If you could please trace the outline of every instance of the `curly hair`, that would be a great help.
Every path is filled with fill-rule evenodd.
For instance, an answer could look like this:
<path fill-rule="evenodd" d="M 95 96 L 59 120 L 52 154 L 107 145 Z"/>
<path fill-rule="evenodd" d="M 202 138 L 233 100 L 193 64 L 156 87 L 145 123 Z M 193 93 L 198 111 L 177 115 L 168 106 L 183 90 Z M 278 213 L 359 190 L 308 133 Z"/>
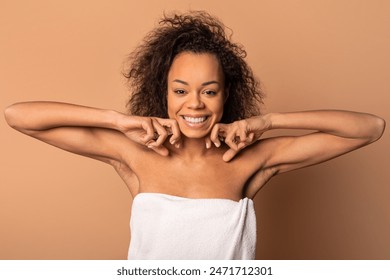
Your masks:
<path fill-rule="evenodd" d="M 143 42 L 130 54 L 128 61 L 130 65 L 124 74 L 127 79 L 131 94 L 127 106 L 130 114 L 134 115 L 167 118 L 167 76 L 172 63 L 175 56 L 182 52 L 207 53 L 216 55 L 223 69 L 225 84 L 225 88 L 229 94 L 224 106 L 224 111 L 221 122 L 228 123 L 260 114 L 260 107 L 263 97 L 259 82 L 254 76 L 252 71 L 245 61 L 246 53 L 242 46 L 231 42 L 225 32 L 225 26 L 216 18 L 203 11 L 194 11 L 186 14 L 175 14 L 171 16 L 164 15 L 160 21 L 158 27 L 153 30 L 145 37 Z"/>

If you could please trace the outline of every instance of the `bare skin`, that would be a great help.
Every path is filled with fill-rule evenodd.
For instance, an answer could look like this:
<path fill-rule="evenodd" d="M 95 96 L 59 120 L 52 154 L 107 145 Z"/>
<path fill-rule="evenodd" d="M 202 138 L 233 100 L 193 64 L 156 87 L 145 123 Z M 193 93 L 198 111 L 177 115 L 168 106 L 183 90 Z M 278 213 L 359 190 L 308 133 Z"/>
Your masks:
<path fill-rule="evenodd" d="M 371 114 L 329 110 L 287 113 L 272 113 L 228 124 L 219 124 L 223 111 L 223 105 L 227 95 L 225 91 L 222 70 L 215 56 L 208 54 L 181 53 L 176 57 L 169 72 L 167 94 L 169 119 L 147 117 L 129 116 L 113 111 L 55 102 L 27 102 L 10 105 L 5 112 L 5 117 L 10 126 L 26 134 L 68 151 L 99 160 L 112 165 L 127 185 L 133 197 L 142 192 L 153 192 L 193 198 L 224 198 L 237 201 L 244 197 L 253 198 L 262 186 L 274 175 L 326 161 L 378 140 L 386 127 L 384 120 Z M 265 138 L 262 134 L 272 129 L 305 129 L 316 132 L 301 136 L 287 136 L 271 138 Z M 220 140 L 221 136 L 225 139 L 223 144 Z"/>

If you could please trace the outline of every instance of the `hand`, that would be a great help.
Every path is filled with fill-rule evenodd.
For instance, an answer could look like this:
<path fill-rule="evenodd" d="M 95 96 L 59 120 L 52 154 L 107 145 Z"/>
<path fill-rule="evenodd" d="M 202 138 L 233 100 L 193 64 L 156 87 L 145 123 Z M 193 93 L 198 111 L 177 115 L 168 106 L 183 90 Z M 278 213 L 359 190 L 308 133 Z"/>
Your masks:
<path fill-rule="evenodd" d="M 259 116 L 233 122 L 229 124 L 223 124 L 221 123 L 215 124 L 210 134 L 210 138 L 206 138 L 206 147 L 211 147 L 211 140 L 217 148 L 221 146 L 221 140 L 225 142 L 229 147 L 230 149 L 224 153 L 223 160 L 227 162 L 234 158 L 239 152 L 241 150 L 259 140 L 262 134 L 270 128 L 269 122 L 263 117 Z"/>
<path fill-rule="evenodd" d="M 119 122 L 120 131 L 133 141 L 146 146 L 161 155 L 166 156 L 169 154 L 168 149 L 163 145 L 167 138 L 170 136 L 169 142 L 177 148 L 179 148 L 181 143 L 181 138 L 180 131 L 178 125 L 176 121 L 171 119 L 166 119 L 154 117 L 127 116 Z"/>

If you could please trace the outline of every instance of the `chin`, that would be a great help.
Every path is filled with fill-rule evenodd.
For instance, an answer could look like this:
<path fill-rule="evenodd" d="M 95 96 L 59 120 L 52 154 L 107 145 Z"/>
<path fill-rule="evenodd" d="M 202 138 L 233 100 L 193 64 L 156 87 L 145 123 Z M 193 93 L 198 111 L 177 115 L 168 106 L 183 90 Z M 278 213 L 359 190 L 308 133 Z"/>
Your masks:
<path fill-rule="evenodd" d="M 182 134 L 183 135 L 188 138 L 195 139 L 200 139 L 206 137 L 210 133 L 209 129 L 208 131 L 197 131 L 186 129 L 180 129 L 180 130 Z"/>

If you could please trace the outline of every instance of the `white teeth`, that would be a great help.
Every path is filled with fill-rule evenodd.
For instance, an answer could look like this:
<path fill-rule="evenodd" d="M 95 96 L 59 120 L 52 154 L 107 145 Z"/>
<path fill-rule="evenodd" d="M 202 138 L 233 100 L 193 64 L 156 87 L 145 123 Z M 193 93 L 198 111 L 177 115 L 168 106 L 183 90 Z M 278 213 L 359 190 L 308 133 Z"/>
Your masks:
<path fill-rule="evenodd" d="M 183 116 L 184 119 L 188 122 L 196 124 L 204 122 L 206 119 L 206 117 L 191 117 Z"/>

